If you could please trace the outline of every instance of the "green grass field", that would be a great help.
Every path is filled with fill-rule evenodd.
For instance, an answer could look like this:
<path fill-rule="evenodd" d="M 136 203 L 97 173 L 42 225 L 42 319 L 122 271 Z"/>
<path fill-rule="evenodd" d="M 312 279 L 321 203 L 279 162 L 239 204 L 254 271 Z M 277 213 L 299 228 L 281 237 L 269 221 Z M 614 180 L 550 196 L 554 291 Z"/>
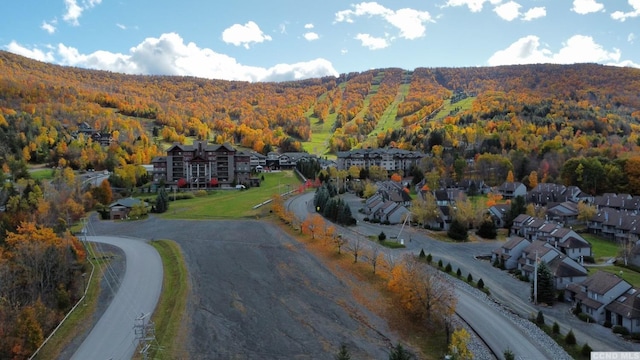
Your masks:
<path fill-rule="evenodd" d="M 605 261 L 618 255 L 620 251 L 620 249 L 617 244 L 609 240 L 603 239 L 592 234 L 585 233 L 580 235 L 586 240 L 591 243 L 592 247 L 592 253 L 596 262 Z"/>
<path fill-rule="evenodd" d="M 255 187 L 244 190 L 215 190 L 206 196 L 185 200 L 170 202 L 168 211 L 159 216 L 166 219 L 227 219 L 232 218 L 255 217 L 262 213 L 263 209 L 253 209 L 254 206 L 272 198 L 275 194 L 295 190 L 301 185 L 301 181 L 296 177 L 293 171 L 283 171 L 281 172 L 264 173 L 264 180 L 260 187 Z M 169 193 L 169 199 L 173 195 Z"/>
<path fill-rule="evenodd" d="M 43 168 L 44 169 L 39 169 L 31 171 L 30 174 L 31 178 L 35 180 L 48 180 L 53 179 L 53 174 L 54 170 L 53 169 Z"/>
<path fill-rule="evenodd" d="M 468 97 L 464 99 L 453 104 L 450 103 L 450 100 L 446 100 L 444 104 L 442 109 L 438 112 L 434 118 L 434 120 L 441 120 L 450 115 L 452 111 L 459 107 L 459 112 L 461 112 L 470 109 L 472 105 L 475 100 L 475 97 Z"/>
<path fill-rule="evenodd" d="M 588 268 L 589 272 L 589 276 L 600 270 L 615 274 L 619 276 L 624 280 L 631 284 L 632 286 L 636 287 L 640 287 L 640 273 L 634 271 L 629 269 L 612 265 L 613 266 L 593 267 Z"/>

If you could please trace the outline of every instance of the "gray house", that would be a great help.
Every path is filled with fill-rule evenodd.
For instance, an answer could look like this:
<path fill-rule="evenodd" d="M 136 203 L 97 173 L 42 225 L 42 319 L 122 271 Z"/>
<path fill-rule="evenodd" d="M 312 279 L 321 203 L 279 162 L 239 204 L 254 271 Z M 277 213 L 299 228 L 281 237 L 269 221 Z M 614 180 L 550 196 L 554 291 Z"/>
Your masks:
<path fill-rule="evenodd" d="M 606 311 L 606 307 L 632 288 L 630 284 L 614 274 L 602 271 L 599 271 L 580 283 L 569 284 L 566 289 L 565 297 L 572 302 L 574 306 L 580 304 L 582 311 L 592 317 L 597 323 L 601 324 L 610 319 L 610 310 Z"/>
<path fill-rule="evenodd" d="M 616 300 L 605 306 L 605 315 L 607 320 L 614 326 L 616 325 L 624 327 L 632 333 L 640 332 L 640 289 L 636 288 L 630 288 L 623 294 L 616 299 Z"/>
<path fill-rule="evenodd" d="M 505 182 L 496 189 L 499 194 L 501 194 L 504 199 L 513 199 L 518 196 L 526 197 L 527 193 L 527 190 L 525 185 L 519 182 Z"/>
<path fill-rule="evenodd" d="M 512 236 L 499 248 L 493 250 L 492 255 L 492 262 L 496 262 L 496 259 L 500 261 L 504 264 L 505 269 L 510 270 L 517 268 L 518 264 L 518 260 L 521 256 L 524 249 L 528 247 L 531 243 L 530 241 L 522 237 L 516 236 Z"/>

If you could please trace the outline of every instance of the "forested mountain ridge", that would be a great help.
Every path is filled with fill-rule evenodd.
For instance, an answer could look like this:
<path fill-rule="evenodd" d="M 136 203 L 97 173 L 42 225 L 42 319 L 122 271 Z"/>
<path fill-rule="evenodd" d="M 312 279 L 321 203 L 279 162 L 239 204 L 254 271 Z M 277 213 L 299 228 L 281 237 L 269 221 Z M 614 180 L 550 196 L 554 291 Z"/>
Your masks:
<path fill-rule="evenodd" d="M 69 225 L 79 220 L 87 211 L 108 205 L 112 200 L 111 187 L 130 188 L 145 181 L 146 171 L 138 165 L 150 163 L 169 143 L 205 139 L 217 143 L 228 142 L 261 152 L 307 150 L 323 155 L 360 147 L 393 147 L 423 151 L 429 155 L 411 175 L 435 180 L 475 177 L 495 186 L 509 178 L 523 182 L 530 188 L 543 181 L 575 185 L 592 194 L 611 192 L 640 194 L 640 69 L 612 67 L 590 64 L 564 65 L 538 65 L 462 68 L 379 69 L 324 78 L 277 83 L 252 83 L 169 76 L 136 76 L 50 65 L 0 51 L 0 184 L 0 279 L 0 339 L 0 358 L 28 358 L 69 308 L 81 297 L 84 284 L 82 274 L 87 272 L 86 255 L 77 239 L 69 233 Z M 106 169 L 115 172 L 99 187 L 81 190 L 73 170 Z M 52 181 L 31 180 L 26 164 L 45 164 L 59 168 Z"/>
<path fill-rule="evenodd" d="M 597 157 L 602 166 L 634 156 L 638 148 L 638 133 L 640 118 L 640 69 L 613 67 L 591 64 L 561 65 L 536 65 L 460 68 L 380 69 L 331 77 L 279 83 L 252 83 L 169 76 L 136 76 L 50 65 L 5 52 L 0 52 L 0 127 L 0 156 L 12 155 L 25 161 L 67 165 L 77 168 L 113 168 L 127 164 L 149 163 L 152 157 L 162 153 L 161 139 L 167 142 L 184 141 L 189 137 L 219 142 L 228 142 L 264 152 L 279 148 L 283 151 L 307 149 L 322 155 L 352 148 L 393 146 L 433 153 L 443 159 L 437 166 L 442 176 L 454 173 L 453 164 L 456 158 L 496 161 L 490 155 L 498 155 L 510 162 L 493 168 L 512 168 L 517 180 L 526 179 L 532 170 L 538 172 L 541 181 L 577 182 L 567 174 L 561 174 L 565 163 L 572 158 Z M 110 146 L 110 151 L 81 136 L 71 136 L 81 122 L 86 122 L 96 129 L 112 133 L 118 141 Z M 601 191 L 607 187 L 588 185 L 586 190 Z M 624 171 L 624 164 L 617 162 L 616 167 Z"/>

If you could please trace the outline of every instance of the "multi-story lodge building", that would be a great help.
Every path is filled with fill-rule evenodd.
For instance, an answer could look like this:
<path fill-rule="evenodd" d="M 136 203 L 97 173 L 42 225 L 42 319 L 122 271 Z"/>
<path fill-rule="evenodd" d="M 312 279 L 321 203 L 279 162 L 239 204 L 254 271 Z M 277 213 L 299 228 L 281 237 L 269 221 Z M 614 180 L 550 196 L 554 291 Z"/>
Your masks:
<path fill-rule="evenodd" d="M 342 152 L 338 152 L 337 157 L 337 167 L 341 170 L 346 170 L 353 166 L 357 166 L 361 168 L 368 169 L 372 166 L 378 166 L 388 171 L 397 171 L 401 170 L 408 173 L 414 165 L 418 164 L 422 158 L 426 156 L 425 154 L 417 151 L 410 151 L 392 148 L 386 149 L 361 149 Z"/>
<path fill-rule="evenodd" d="M 208 144 L 204 141 L 198 141 L 191 145 L 174 144 L 167 151 L 167 156 L 156 157 L 152 160 L 153 166 L 153 177 L 154 183 L 163 182 L 167 185 L 177 185 L 192 188 L 204 188 L 212 186 L 229 187 L 232 183 L 239 184 L 250 182 L 251 164 L 251 154 L 236 150 L 230 144 Z"/>

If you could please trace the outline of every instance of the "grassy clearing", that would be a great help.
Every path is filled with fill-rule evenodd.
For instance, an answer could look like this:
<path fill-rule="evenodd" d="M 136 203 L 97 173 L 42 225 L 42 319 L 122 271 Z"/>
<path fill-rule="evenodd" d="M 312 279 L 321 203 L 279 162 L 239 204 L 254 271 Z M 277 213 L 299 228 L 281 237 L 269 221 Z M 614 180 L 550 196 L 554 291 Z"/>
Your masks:
<path fill-rule="evenodd" d="M 255 217 L 261 215 L 263 209 L 252 209 L 256 205 L 270 199 L 275 194 L 297 189 L 301 184 L 300 180 L 296 177 L 293 171 L 264 173 L 264 180 L 260 187 L 255 187 L 245 190 L 215 190 L 208 195 L 192 199 L 175 201 L 170 202 L 168 211 L 159 216 L 166 219 L 221 219 Z M 168 197 L 172 199 L 172 192 Z"/>
<path fill-rule="evenodd" d="M 405 98 L 409 91 L 409 84 L 402 84 L 399 86 L 398 93 L 394 101 L 390 105 L 384 112 L 381 116 L 375 128 L 369 135 L 369 137 L 376 137 L 378 133 L 387 131 L 387 129 L 397 129 L 402 127 L 402 121 L 397 120 L 397 114 L 398 106 Z"/>
<path fill-rule="evenodd" d="M 49 180 L 53 179 L 53 177 L 54 169 L 42 168 L 44 169 L 39 169 L 31 171 L 30 174 L 31 178 L 35 180 Z"/>
<path fill-rule="evenodd" d="M 469 97 L 464 99 L 453 104 L 450 103 L 450 100 L 445 100 L 442 109 L 438 112 L 434 118 L 434 120 L 441 120 L 452 114 L 455 112 L 457 107 L 457 112 L 462 112 L 471 109 L 472 104 L 475 100 L 475 97 Z"/>
<path fill-rule="evenodd" d="M 583 238 L 591 243 L 592 247 L 592 251 L 593 255 L 597 262 L 601 262 L 617 256 L 620 250 L 617 244 L 612 241 L 601 238 L 592 234 L 584 233 L 580 234 Z"/>
<path fill-rule="evenodd" d="M 156 338 L 163 351 L 157 352 L 151 358 L 158 359 L 176 359 L 185 350 L 179 347 L 183 344 L 186 333 L 183 328 L 187 300 L 189 291 L 188 274 L 185 262 L 179 246 L 175 242 L 168 240 L 158 240 L 150 243 L 159 253 L 163 263 L 164 274 L 163 283 L 163 290 L 152 319 L 156 327 Z"/>

